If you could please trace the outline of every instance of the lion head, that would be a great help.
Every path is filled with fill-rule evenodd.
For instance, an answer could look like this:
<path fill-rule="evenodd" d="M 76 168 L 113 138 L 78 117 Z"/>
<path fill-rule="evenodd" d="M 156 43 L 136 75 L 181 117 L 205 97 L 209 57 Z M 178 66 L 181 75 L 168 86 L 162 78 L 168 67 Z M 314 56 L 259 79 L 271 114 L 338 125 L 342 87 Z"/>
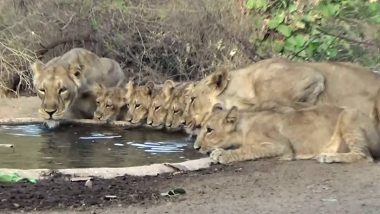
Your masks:
<path fill-rule="evenodd" d="M 154 97 L 153 97 L 151 105 L 149 111 L 147 119 L 147 124 L 152 127 L 160 129 L 164 128 L 165 123 L 169 108 L 170 108 L 172 99 L 173 97 L 173 91 L 175 87 L 175 83 L 170 80 L 166 80 L 162 88 L 159 89 Z"/>
<path fill-rule="evenodd" d="M 222 93 L 227 86 L 229 81 L 228 76 L 228 70 L 221 70 L 213 73 L 208 76 L 195 85 L 189 92 L 189 94 L 187 97 L 186 104 L 187 104 L 185 113 L 188 118 L 186 122 L 188 126 L 196 127 L 200 127 L 207 116 L 211 110 L 213 104 L 214 104 L 216 97 Z"/>
<path fill-rule="evenodd" d="M 38 95 L 42 102 L 40 107 L 39 112 L 44 119 L 59 119 L 63 118 L 66 112 L 71 106 L 78 95 L 78 91 L 81 86 L 81 78 L 82 74 L 83 66 L 76 64 L 72 64 L 66 65 L 50 63 L 46 65 L 39 61 L 36 61 L 31 67 L 34 75 L 33 79 L 33 83 Z"/>
<path fill-rule="evenodd" d="M 94 89 L 96 96 L 96 103 L 97 107 L 94 113 L 94 119 L 101 120 L 107 120 L 111 121 L 118 120 L 122 120 L 127 106 L 127 99 L 126 95 L 127 93 L 126 89 L 117 87 L 106 88 L 103 84 L 96 84 Z"/>
<path fill-rule="evenodd" d="M 231 142 L 235 142 L 233 139 L 237 131 L 238 117 L 239 116 L 237 107 L 235 106 L 228 110 L 223 110 L 220 104 L 215 104 L 207 120 L 206 120 L 199 133 L 194 144 L 194 148 L 198 150 L 204 154 L 208 153 L 218 148 L 227 149 L 231 147 Z"/>
<path fill-rule="evenodd" d="M 128 84 L 127 88 L 128 92 L 127 95 L 127 99 L 129 100 L 127 117 L 126 118 L 127 121 L 135 125 L 139 125 L 143 124 L 146 120 L 152 101 L 154 95 L 153 94 L 155 86 L 153 82 L 149 82 L 145 85 L 138 85 L 132 81 L 131 80 Z"/>
<path fill-rule="evenodd" d="M 167 114 L 165 125 L 168 130 L 175 131 L 182 129 L 186 122 L 186 117 L 185 113 L 186 105 L 186 100 L 188 97 L 190 92 L 194 86 L 194 83 L 186 83 L 174 89 L 172 101 Z"/>

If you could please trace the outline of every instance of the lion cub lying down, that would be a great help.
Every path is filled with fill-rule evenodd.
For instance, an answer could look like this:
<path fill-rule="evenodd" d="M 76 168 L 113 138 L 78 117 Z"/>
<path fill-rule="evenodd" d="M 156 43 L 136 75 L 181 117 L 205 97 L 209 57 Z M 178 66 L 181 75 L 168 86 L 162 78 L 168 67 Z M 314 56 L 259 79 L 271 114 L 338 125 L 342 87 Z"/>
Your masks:
<path fill-rule="evenodd" d="M 267 102 L 257 107 L 252 111 L 238 111 L 236 107 L 223 111 L 217 103 L 213 108 L 212 113 L 206 121 L 197 138 L 194 147 L 204 153 L 211 152 L 210 157 L 216 162 L 224 164 L 236 161 L 253 160 L 261 158 L 278 157 L 283 160 L 306 159 L 315 159 L 321 163 L 344 162 L 352 162 L 364 159 L 371 162 L 374 157 L 380 157 L 380 138 L 374 121 L 358 110 L 327 105 L 304 107 L 281 106 L 273 102 Z"/>

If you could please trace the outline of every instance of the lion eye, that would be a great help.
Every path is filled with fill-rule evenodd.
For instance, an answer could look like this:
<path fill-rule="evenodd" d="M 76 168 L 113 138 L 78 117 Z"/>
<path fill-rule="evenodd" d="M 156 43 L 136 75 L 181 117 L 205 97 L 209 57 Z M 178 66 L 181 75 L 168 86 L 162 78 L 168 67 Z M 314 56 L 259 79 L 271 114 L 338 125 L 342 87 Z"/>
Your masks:
<path fill-rule="evenodd" d="M 112 105 L 106 105 L 106 108 L 112 108 Z"/>
<path fill-rule="evenodd" d="M 141 105 L 142 104 L 136 104 L 136 108 L 139 108 Z"/>
<path fill-rule="evenodd" d="M 159 110 L 160 108 L 160 106 L 156 106 L 158 107 L 155 107 L 155 111 Z"/>
<path fill-rule="evenodd" d="M 99 105 L 100 105 L 100 101 L 96 101 L 96 104 Z"/>
<path fill-rule="evenodd" d="M 59 94 L 61 94 L 67 91 L 67 89 L 65 88 L 60 88 L 59 90 Z"/>
<path fill-rule="evenodd" d="M 211 133 L 214 129 L 213 129 L 209 127 L 207 127 L 207 133 Z"/>
<path fill-rule="evenodd" d="M 179 112 L 179 110 L 174 110 L 174 114 L 180 113 Z"/>
<path fill-rule="evenodd" d="M 42 93 L 45 93 L 45 89 L 42 88 L 38 90 Z"/>

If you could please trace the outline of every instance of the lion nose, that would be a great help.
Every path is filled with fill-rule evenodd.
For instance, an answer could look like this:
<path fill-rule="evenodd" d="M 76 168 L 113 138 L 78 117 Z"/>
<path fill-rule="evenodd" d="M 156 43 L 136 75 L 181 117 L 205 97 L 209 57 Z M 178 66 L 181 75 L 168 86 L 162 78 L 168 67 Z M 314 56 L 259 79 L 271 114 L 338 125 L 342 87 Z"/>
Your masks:
<path fill-rule="evenodd" d="M 172 124 L 170 123 L 166 123 L 165 126 L 169 128 L 170 128 Z"/>
<path fill-rule="evenodd" d="M 57 109 L 45 109 L 45 111 L 51 118 L 52 116 L 56 111 L 57 113 Z"/>
<path fill-rule="evenodd" d="M 194 147 L 195 150 L 200 150 L 200 146 L 195 143 L 193 147 Z"/>
<path fill-rule="evenodd" d="M 150 120 L 148 120 L 147 123 L 148 125 L 152 125 L 153 122 Z"/>

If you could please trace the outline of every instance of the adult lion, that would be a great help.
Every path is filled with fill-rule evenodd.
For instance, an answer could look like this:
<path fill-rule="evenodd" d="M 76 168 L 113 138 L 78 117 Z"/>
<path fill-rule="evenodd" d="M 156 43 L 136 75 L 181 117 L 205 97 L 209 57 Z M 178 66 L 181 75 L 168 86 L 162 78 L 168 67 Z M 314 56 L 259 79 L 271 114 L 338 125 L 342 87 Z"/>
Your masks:
<path fill-rule="evenodd" d="M 358 109 L 367 114 L 371 112 L 373 104 L 373 99 L 380 85 L 380 75 L 354 64 L 338 62 L 293 62 L 289 60 L 280 58 L 274 58 L 261 61 L 247 67 L 230 72 L 226 71 L 218 71 L 211 74 L 202 80 L 193 88 L 187 101 L 187 116 L 192 119 L 186 123 L 192 127 L 200 127 L 215 103 L 220 103 L 223 107 L 228 109 L 235 105 L 238 109 L 249 109 L 256 105 L 266 101 L 277 100 L 289 102 L 300 102 L 312 104 L 318 104 L 323 103 L 341 106 L 347 106 Z"/>
<path fill-rule="evenodd" d="M 36 88 L 37 94 L 42 102 L 39 111 L 40 115 L 45 119 L 50 120 L 56 120 L 64 118 L 84 118 L 88 119 L 92 118 L 96 108 L 95 95 L 92 90 L 95 83 L 102 84 L 107 87 L 115 86 L 121 83 L 125 77 L 118 63 L 112 59 L 106 58 L 100 58 L 92 52 L 82 48 L 74 48 L 59 57 L 54 58 L 45 64 L 37 60 L 32 66 L 34 87 Z"/>
<path fill-rule="evenodd" d="M 235 106 L 228 110 L 223 110 L 216 104 L 213 109 L 212 113 L 205 123 L 193 147 L 204 153 L 211 152 L 210 157 L 216 162 L 224 164 L 237 161 L 253 160 L 261 158 L 278 157 L 283 160 L 306 159 L 316 159 L 322 163 L 343 162 L 347 163 L 362 160 L 373 161 L 373 157 L 380 157 L 380 137 L 376 127 L 377 121 L 371 119 L 365 114 L 356 109 L 325 105 L 320 105 L 296 108 L 282 104 L 267 102 L 256 107 L 251 111 L 238 111 Z"/>

